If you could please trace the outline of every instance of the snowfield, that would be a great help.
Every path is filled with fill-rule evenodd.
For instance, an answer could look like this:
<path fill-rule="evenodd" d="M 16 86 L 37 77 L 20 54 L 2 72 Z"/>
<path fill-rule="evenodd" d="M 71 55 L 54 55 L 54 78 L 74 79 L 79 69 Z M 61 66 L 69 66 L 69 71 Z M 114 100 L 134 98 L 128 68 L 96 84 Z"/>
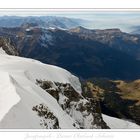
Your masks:
<path fill-rule="evenodd" d="M 120 119 L 113 117 L 112 117 L 102 114 L 103 119 L 111 129 L 140 129 L 140 126 L 136 124 L 129 121 Z"/>
<path fill-rule="evenodd" d="M 11 82 L 11 78 L 10 78 L 8 73 L 4 72 L 0 72 L 0 91 L 1 89 L 0 98 L 0 121 L 4 116 L 9 110 L 9 109 L 20 101 L 20 98 L 16 91 L 15 87 L 14 86 Z"/>
<path fill-rule="evenodd" d="M 61 68 L 55 66 L 47 65 L 35 60 L 31 59 L 23 58 L 15 56 L 10 56 L 4 53 L 4 51 L 0 48 L 0 128 L 21 128 L 25 129 L 27 128 L 31 129 L 36 128 L 36 129 L 43 128 L 40 124 L 40 119 L 37 115 L 32 109 L 33 107 L 42 103 L 46 105 L 48 109 L 52 112 L 59 122 L 59 127 L 62 129 L 71 129 L 78 128 L 78 126 L 72 124 L 76 124 L 75 118 L 73 118 L 65 112 L 63 110 L 57 102 L 55 98 L 54 98 L 44 90 L 36 84 L 36 79 L 43 80 L 47 80 L 57 82 L 66 83 L 70 83 L 73 88 L 81 95 L 81 85 L 78 78 L 73 75 L 67 71 Z M 136 125 L 131 122 L 129 126 L 127 121 L 123 121 L 119 119 L 114 118 L 103 115 L 103 118 L 110 128 L 140 128 Z M 50 124 L 49 128 L 51 128 L 51 124 L 52 120 L 48 120 L 47 124 Z M 59 101 L 63 103 L 63 98 Z M 91 120 L 93 118 L 87 118 Z M 71 112 L 74 113 L 76 112 Z M 88 121 L 87 124 L 88 126 Z"/>

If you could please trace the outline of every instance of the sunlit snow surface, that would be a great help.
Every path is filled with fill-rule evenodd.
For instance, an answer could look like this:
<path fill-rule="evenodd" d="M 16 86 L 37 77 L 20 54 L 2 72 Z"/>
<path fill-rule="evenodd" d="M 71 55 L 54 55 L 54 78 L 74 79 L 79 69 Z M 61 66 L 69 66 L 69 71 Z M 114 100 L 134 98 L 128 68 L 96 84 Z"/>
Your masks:
<path fill-rule="evenodd" d="M 2 54 L 6 54 L 4 50 L 3 50 L 1 46 L 0 51 L 0 56 Z"/>
<path fill-rule="evenodd" d="M 133 128 L 138 129 L 140 129 L 140 126 L 136 124 L 129 121 L 124 120 L 112 117 L 102 114 L 103 119 L 111 129 L 135 129 Z"/>

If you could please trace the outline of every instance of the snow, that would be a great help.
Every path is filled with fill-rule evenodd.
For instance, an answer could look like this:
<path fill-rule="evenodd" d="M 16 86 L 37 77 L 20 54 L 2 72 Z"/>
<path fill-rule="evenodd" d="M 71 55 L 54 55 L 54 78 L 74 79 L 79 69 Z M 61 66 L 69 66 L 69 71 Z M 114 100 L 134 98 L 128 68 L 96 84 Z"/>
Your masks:
<path fill-rule="evenodd" d="M 26 29 L 27 32 L 32 30 L 29 28 Z"/>
<path fill-rule="evenodd" d="M 47 47 L 48 43 L 50 45 L 52 45 L 54 40 L 52 35 L 50 31 L 48 30 L 44 30 L 44 33 L 40 36 L 41 44 L 43 47 Z"/>
<path fill-rule="evenodd" d="M 49 27 L 48 29 L 55 30 L 57 28 L 53 27 Z"/>
<path fill-rule="evenodd" d="M 86 128 L 89 128 L 87 127 L 91 126 L 91 124 L 95 121 L 92 119 L 94 119 L 92 114 L 90 113 L 89 115 L 85 115 L 84 123 Z M 98 126 L 95 127 L 96 129 L 97 127 Z M 91 129 L 92 128 L 94 127 L 91 127 Z"/>
<path fill-rule="evenodd" d="M 65 104 L 65 102 L 66 102 L 68 98 L 66 96 L 62 95 L 62 93 L 59 94 L 59 99 L 58 103 L 61 105 Z"/>
<path fill-rule="evenodd" d="M 120 119 L 113 117 L 112 117 L 102 114 L 103 119 L 111 129 L 140 129 L 140 126 L 136 124 L 129 121 Z"/>
<path fill-rule="evenodd" d="M 0 56 L 2 54 L 6 54 L 2 47 L 0 47 Z"/>
<path fill-rule="evenodd" d="M 59 29 L 60 30 L 67 30 L 67 29 L 59 27 L 49 27 L 47 28 L 43 28 L 47 30 L 53 30 L 51 31 Z"/>
<path fill-rule="evenodd" d="M 96 129 L 100 127 L 98 125 L 97 127 L 94 123 L 94 112 L 92 115 L 92 112 L 85 110 L 86 111 L 82 111 L 78 110 L 80 109 L 80 106 L 84 106 L 83 107 L 87 105 L 85 104 L 89 102 L 85 99 L 80 99 L 80 101 L 76 102 L 72 101 L 70 104 L 71 108 L 66 109 L 66 112 L 69 112 L 70 116 L 73 116 L 71 117 L 75 119 L 73 120 L 75 120 L 79 123 L 81 128 L 88 129 Z"/>
<path fill-rule="evenodd" d="M 35 60 L 31 59 L 22 58 L 14 56 L 5 55 L 1 54 L 0 57 L 0 79 L 2 79 L 0 82 L 0 128 L 42 128 L 40 124 L 40 119 L 38 115 L 32 109 L 33 107 L 42 103 L 46 105 L 49 109 L 59 121 L 59 127 L 63 129 L 66 128 L 75 128 L 73 125 L 76 121 L 65 112 L 62 109 L 55 99 L 51 95 L 41 88 L 36 84 L 36 79 L 42 80 L 46 80 L 64 83 L 69 83 L 80 93 L 81 91 L 80 83 L 77 77 L 73 76 L 72 74 L 65 70 L 61 68 L 55 66 L 47 65 Z M 70 82 L 76 81 L 73 83 Z"/>
<path fill-rule="evenodd" d="M 1 90 L 0 95 L 0 121 L 4 116 L 10 109 L 12 107 L 20 101 L 20 97 L 19 96 L 16 92 L 16 90 L 12 83 L 11 84 L 11 80 L 8 73 L 4 72 L 0 72 L 0 92 Z"/>
<path fill-rule="evenodd" d="M 18 57 L 6 55 L 4 56 L 0 55 L 0 70 L 2 71 L 6 71 L 12 75 L 15 75 L 21 78 L 22 78 L 26 76 L 26 78 L 34 83 L 36 82 L 36 79 L 41 80 L 46 80 L 63 83 L 70 83 L 77 92 L 81 93 L 81 85 L 78 78 L 66 70 L 59 67 L 50 65 L 44 64 L 39 61 L 31 59 L 29 59 Z M 25 84 L 21 79 L 21 83 Z"/>

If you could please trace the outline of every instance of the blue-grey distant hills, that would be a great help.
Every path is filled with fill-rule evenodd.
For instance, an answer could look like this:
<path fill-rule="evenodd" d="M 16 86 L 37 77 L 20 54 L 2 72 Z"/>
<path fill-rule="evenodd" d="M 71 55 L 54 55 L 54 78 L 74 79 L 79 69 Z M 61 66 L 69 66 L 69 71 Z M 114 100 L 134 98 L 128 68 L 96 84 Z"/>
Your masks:
<path fill-rule="evenodd" d="M 78 26 L 80 25 L 81 26 L 87 26 L 91 21 L 81 19 L 69 18 L 64 17 L 48 16 L 29 16 L 25 17 L 15 16 L 1 16 L 0 19 L 0 27 L 19 27 L 24 24 L 28 23 L 32 23 L 36 24 L 40 27 L 46 27 L 44 28 L 51 27 L 57 27 L 66 29 Z"/>
<path fill-rule="evenodd" d="M 132 26 L 131 28 L 131 32 L 129 33 L 134 34 L 135 34 L 139 35 L 140 33 L 140 26 Z"/>

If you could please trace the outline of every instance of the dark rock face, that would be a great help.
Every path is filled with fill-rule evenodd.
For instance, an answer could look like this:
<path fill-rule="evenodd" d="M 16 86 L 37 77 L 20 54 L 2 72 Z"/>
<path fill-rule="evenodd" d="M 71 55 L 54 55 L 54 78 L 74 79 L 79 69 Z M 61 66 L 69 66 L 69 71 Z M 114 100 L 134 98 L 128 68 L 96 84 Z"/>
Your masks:
<path fill-rule="evenodd" d="M 48 81 L 43 81 L 37 80 L 37 84 L 42 88 L 48 93 L 52 95 L 57 101 L 64 111 L 72 117 L 77 122 L 78 126 L 82 129 L 89 129 L 98 128 L 102 128 L 104 129 L 109 128 L 103 120 L 102 118 L 99 101 L 95 98 L 91 98 L 85 97 L 76 92 L 73 87 L 70 84 L 66 83 L 66 84 L 55 82 L 57 83 L 55 83 Z M 82 94 L 85 94 L 87 85 L 84 85 L 83 91 Z"/>
<path fill-rule="evenodd" d="M 134 106 L 130 106 L 129 109 L 129 113 L 132 119 L 136 121 L 136 123 L 140 125 L 140 105 L 132 105 Z"/>
<path fill-rule="evenodd" d="M 47 108 L 44 104 L 40 104 L 35 106 L 31 109 L 36 112 L 37 112 L 37 113 L 40 118 L 40 125 L 45 128 L 48 129 L 59 129 L 59 124 L 58 119 L 54 116 L 52 112 L 49 111 L 48 106 Z"/>
<path fill-rule="evenodd" d="M 12 55 L 18 56 L 19 54 L 17 50 L 12 44 L 11 40 L 8 38 L 0 37 L 0 48 L 2 48 L 7 54 Z"/>

